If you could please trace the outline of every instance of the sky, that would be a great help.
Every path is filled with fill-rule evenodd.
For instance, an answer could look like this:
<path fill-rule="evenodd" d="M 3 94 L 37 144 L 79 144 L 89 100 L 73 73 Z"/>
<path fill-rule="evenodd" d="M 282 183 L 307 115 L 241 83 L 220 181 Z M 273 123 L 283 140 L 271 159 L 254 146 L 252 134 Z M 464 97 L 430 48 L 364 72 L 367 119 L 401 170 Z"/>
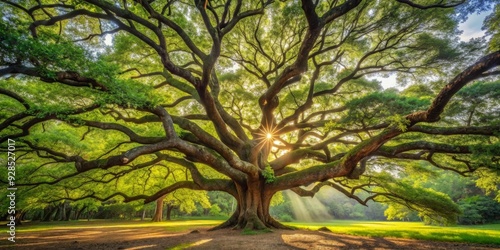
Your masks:
<path fill-rule="evenodd" d="M 487 12 L 484 12 L 480 14 L 473 14 L 468 18 L 466 22 L 462 23 L 459 25 L 459 29 L 463 31 L 462 35 L 460 37 L 462 41 L 468 41 L 472 38 L 480 37 L 484 35 L 485 31 L 481 30 L 482 25 L 485 18 L 485 17 L 491 13 L 491 11 Z"/>

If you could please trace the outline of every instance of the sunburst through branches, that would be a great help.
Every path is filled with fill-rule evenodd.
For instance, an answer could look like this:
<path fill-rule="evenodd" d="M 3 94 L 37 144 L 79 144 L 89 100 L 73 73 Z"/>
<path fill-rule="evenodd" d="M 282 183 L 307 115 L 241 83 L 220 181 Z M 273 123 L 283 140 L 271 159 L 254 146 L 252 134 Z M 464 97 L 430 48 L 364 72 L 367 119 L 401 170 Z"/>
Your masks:
<path fill-rule="evenodd" d="M 259 149 L 262 149 L 265 145 L 269 146 L 273 145 L 279 131 L 276 127 L 265 125 L 267 126 L 262 126 L 259 128 L 259 132 L 256 133 L 257 137 L 255 138 L 257 139 L 259 143 L 258 142 Z"/>

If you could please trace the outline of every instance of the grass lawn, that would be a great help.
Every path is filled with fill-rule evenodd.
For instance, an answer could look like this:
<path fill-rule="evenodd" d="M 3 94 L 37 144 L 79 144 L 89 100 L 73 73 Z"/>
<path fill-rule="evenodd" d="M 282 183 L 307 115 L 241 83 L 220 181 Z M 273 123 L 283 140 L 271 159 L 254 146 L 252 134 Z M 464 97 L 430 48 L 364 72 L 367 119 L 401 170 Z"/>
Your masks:
<path fill-rule="evenodd" d="M 407 238 L 424 240 L 447 241 L 495 244 L 500 245 L 500 224 L 495 224 L 472 226 L 452 226 L 448 227 L 428 226 L 420 222 L 407 222 L 349 221 L 337 220 L 318 223 L 304 222 L 289 222 L 285 224 L 305 229 L 315 230 L 322 227 L 326 227 L 335 233 L 349 234 L 352 235 L 376 237 L 388 237 Z"/>
<path fill-rule="evenodd" d="M 225 221 L 217 218 L 209 219 L 202 218 L 200 219 L 196 218 L 196 219 L 191 218 L 190 220 L 184 219 L 160 222 L 152 222 L 148 220 L 143 221 L 137 220 L 95 220 L 89 221 L 85 220 L 75 221 L 39 222 L 28 222 L 16 228 L 16 232 L 22 233 L 23 232 L 31 232 L 57 229 L 80 228 L 129 228 L 156 227 L 165 229 L 166 231 L 179 232 L 202 226 L 215 226 Z"/>

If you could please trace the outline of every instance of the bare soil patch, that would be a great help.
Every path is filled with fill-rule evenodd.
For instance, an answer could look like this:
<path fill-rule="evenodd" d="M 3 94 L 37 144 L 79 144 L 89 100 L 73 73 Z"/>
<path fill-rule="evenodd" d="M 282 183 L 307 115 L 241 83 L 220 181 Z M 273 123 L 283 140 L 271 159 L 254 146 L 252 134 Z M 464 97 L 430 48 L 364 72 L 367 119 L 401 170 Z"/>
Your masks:
<path fill-rule="evenodd" d="M 268 233 L 261 233 L 253 235 L 243 235 L 241 231 L 233 230 L 226 230 L 208 231 L 209 227 L 200 227 L 180 233 L 173 233 L 159 227 L 147 228 L 114 228 L 92 227 L 93 228 L 58 229 L 34 232 L 22 232 L 18 233 L 15 246 L 3 239 L 0 244 L 0 249 L 69 249 L 73 250 L 102 249 L 126 249 L 130 250 L 139 249 L 230 249 L 260 250 L 267 249 L 277 250 L 294 249 L 461 249 L 500 249 L 499 246 L 446 242 L 439 242 L 392 238 L 364 237 L 336 234 L 328 232 L 297 230 L 278 230 Z"/>

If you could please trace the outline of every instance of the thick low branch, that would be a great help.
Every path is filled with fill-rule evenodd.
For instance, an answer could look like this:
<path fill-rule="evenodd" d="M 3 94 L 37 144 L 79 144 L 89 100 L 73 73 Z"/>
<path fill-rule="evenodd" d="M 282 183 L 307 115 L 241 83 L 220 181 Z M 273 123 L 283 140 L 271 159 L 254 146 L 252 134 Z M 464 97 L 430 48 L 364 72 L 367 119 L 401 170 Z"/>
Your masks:
<path fill-rule="evenodd" d="M 223 158 L 211 152 L 206 148 L 202 146 L 193 144 L 180 140 L 179 140 L 176 146 L 177 149 L 185 154 L 192 159 L 203 163 L 209 166 L 215 170 L 227 176 L 236 181 L 243 182 L 247 179 L 245 173 L 251 176 L 258 176 L 258 168 L 251 164 L 243 161 L 235 162 L 231 165 Z"/>
<path fill-rule="evenodd" d="M 178 117 L 173 117 L 174 123 L 178 124 L 181 128 L 191 132 L 197 137 L 202 144 L 216 151 L 220 155 L 232 166 L 238 169 L 247 173 L 256 174 L 257 168 L 249 166 L 245 167 L 246 164 L 238 158 L 238 156 L 233 153 L 231 149 L 222 143 L 220 143 L 218 139 L 214 137 L 205 131 L 195 123 L 187 119 L 182 118 Z"/>
<path fill-rule="evenodd" d="M 79 122 L 86 126 L 98 128 L 104 130 L 112 130 L 119 131 L 123 133 L 129 137 L 131 141 L 143 144 L 152 144 L 161 142 L 165 138 L 161 137 L 144 137 L 137 134 L 129 128 L 123 125 L 114 123 L 110 123 L 91 121 L 84 120 Z"/>
<path fill-rule="evenodd" d="M 176 140 L 165 140 L 158 143 L 142 146 L 137 147 L 129 150 L 120 155 L 111 156 L 106 159 L 98 160 L 87 161 L 81 158 L 78 159 L 75 163 L 76 170 L 81 173 L 81 172 L 85 172 L 90 170 L 99 168 L 104 169 L 110 168 L 114 166 L 125 165 L 138 157 L 142 155 L 151 154 L 159 151 L 168 149 L 173 148 L 176 144 Z"/>
<path fill-rule="evenodd" d="M 234 188 L 228 188 L 233 186 L 232 181 L 228 180 L 223 180 L 209 179 L 204 177 L 199 171 L 196 165 L 192 162 L 185 159 L 175 157 L 168 155 L 159 155 L 160 158 L 169 162 L 174 163 L 187 168 L 191 174 L 191 177 L 195 183 L 199 186 L 204 190 L 216 190 L 215 188 L 220 191 L 224 191 L 229 193 L 236 197 L 237 195 Z"/>
<path fill-rule="evenodd" d="M 131 196 L 126 194 L 122 192 L 116 192 L 112 194 L 105 197 L 98 196 L 94 191 L 87 195 L 75 198 L 71 197 L 63 197 L 57 198 L 51 201 L 52 202 L 65 201 L 63 200 L 75 201 L 82 200 L 90 198 L 101 201 L 107 201 L 112 199 L 115 197 L 119 196 L 123 198 L 125 202 L 129 202 L 139 200 L 145 200 L 145 204 L 155 200 L 164 195 L 174 191 L 178 189 L 185 188 L 195 190 L 200 190 L 200 187 L 194 183 L 190 181 L 181 181 L 167 187 L 163 189 L 157 193 L 152 195 L 141 195 Z M 159 192 L 162 195 L 158 195 Z"/>
<path fill-rule="evenodd" d="M 26 75 L 40 78 L 42 81 L 50 83 L 57 82 L 67 85 L 77 87 L 90 87 L 101 90 L 106 91 L 109 89 L 105 85 L 99 82 L 94 79 L 82 76 L 79 73 L 70 71 L 63 71 L 55 72 L 55 77 L 49 78 L 45 76 L 40 74 L 40 71 L 35 68 L 31 67 L 27 67 L 20 65 L 11 65 L 7 67 L 0 69 L 0 77 L 9 74 L 22 74 Z"/>
<path fill-rule="evenodd" d="M 23 123 L 21 126 L 15 126 L 23 132 L 15 134 L 7 135 L 3 137 L 0 137 L 0 143 L 5 142 L 8 138 L 13 139 L 19 138 L 25 136 L 29 134 L 29 129 L 35 125 L 45 121 L 51 120 L 55 120 L 59 119 L 57 114 L 49 114 L 42 117 L 36 117 Z M 101 106 L 97 104 L 93 104 L 86 107 L 78 108 L 73 110 L 69 110 L 59 113 L 59 115 L 74 115 L 81 114 L 92 111 L 100 107 Z M 0 130 L 9 126 L 13 124 L 14 122 L 33 115 L 39 115 L 37 114 L 30 114 L 25 112 L 14 116 L 8 119 L 0 124 Z"/>
<path fill-rule="evenodd" d="M 411 127 L 406 131 L 411 132 L 418 132 L 427 134 L 440 135 L 485 135 L 489 136 L 494 135 L 500 130 L 500 125 L 494 126 L 469 127 L 436 127 L 424 125 L 417 125 Z"/>
<path fill-rule="evenodd" d="M 466 2 L 464 0 L 458 1 L 452 1 L 449 3 L 447 3 L 443 4 L 443 1 L 439 1 L 439 3 L 435 4 L 424 5 L 415 3 L 414 1 L 408 0 L 395 0 L 401 3 L 403 3 L 415 8 L 422 9 L 441 8 L 452 8 L 464 3 Z"/>
<path fill-rule="evenodd" d="M 404 143 L 394 146 L 381 146 L 378 152 L 385 154 L 396 155 L 403 152 L 414 150 L 426 150 L 434 152 L 444 153 L 465 154 L 471 153 L 470 147 L 461 145 L 452 145 L 448 144 L 436 143 L 424 141 L 416 141 L 412 142 Z"/>
<path fill-rule="evenodd" d="M 368 201 L 372 200 L 377 196 L 370 196 L 363 200 L 357 196 L 352 192 L 350 192 L 341 186 L 337 184 L 330 181 L 327 181 L 316 184 L 312 189 L 307 190 L 299 187 L 291 189 L 294 192 L 300 196 L 306 197 L 304 196 L 312 197 L 322 188 L 326 186 L 332 187 L 346 196 L 357 201 L 359 203 L 366 206 Z"/>
<path fill-rule="evenodd" d="M 14 99 L 24 106 L 28 111 L 30 108 L 30 107 L 26 100 L 22 97 L 16 93 L 12 91 L 6 89 L 0 88 L 0 94 L 8 96 Z M 1 73 L 0 75 L 1 77 Z"/>
<path fill-rule="evenodd" d="M 314 157 L 324 158 L 326 156 L 325 155 L 315 150 L 309 149 L 298 149 L 287 153 L 283 155 L 271 162 L 270 161 L 270 165 L 275 171 L 280 170 L 292 164 L 300 162 L 300 160 L 307 158 Z"/>

